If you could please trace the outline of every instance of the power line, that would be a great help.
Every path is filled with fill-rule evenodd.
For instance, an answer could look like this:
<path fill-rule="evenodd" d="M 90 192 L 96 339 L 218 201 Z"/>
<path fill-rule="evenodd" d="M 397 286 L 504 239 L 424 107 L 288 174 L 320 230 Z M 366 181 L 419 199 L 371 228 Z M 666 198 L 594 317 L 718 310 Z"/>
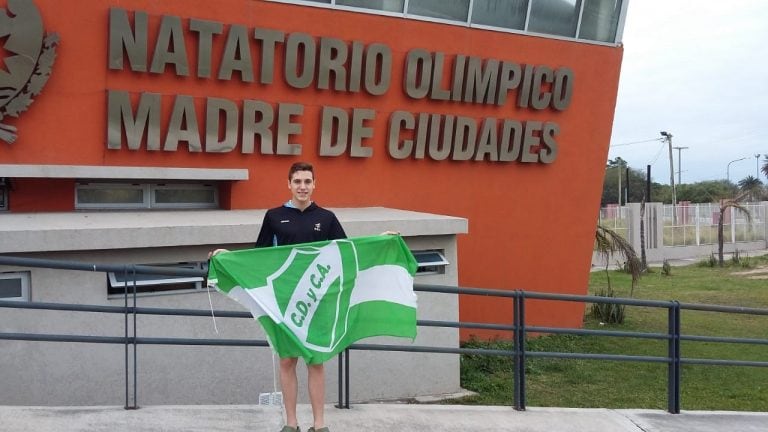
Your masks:
<path fill-rule="evenodd" d="M 616 144 L 611 145 L 608 147 L 616 147 L 632 145 L 637 144 L 650 142 L 655 141 L 663 141 L 662 139 L 658 138 L 653 138 L 655 139 L 650 139 L 646 140 L 631 142 Z"/>

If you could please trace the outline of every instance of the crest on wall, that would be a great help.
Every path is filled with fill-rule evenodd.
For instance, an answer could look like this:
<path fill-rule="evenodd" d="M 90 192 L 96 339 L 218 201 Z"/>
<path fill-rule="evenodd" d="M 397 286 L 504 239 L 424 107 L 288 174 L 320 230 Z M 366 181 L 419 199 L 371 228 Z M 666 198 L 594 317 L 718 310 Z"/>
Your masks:
<path fill-rule="evenodd" d="M 50 76 L 56 54 L 55 50 L 60 37 L 55 33 L 45 35 L 41 15 L 32 0 L 7 0 L 5 8 L 0 7 L 0 139 L 10 144 L 17 139 L 17 128 L 2 121 L 9 117 L 18 117 L 20 113 L 26 111 L 42 90 Z"/>

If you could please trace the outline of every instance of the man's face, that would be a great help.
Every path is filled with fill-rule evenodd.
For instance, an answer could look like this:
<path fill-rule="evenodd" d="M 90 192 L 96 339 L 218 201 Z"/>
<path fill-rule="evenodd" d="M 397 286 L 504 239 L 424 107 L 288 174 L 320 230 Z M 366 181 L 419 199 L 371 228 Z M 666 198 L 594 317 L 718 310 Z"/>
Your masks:
<path fill-rule="evenodd" d="M 292 201 L 296 204 L 301 206 L 308 205 L 311 200 L 311 196 L 315 188 L 315 185 L 312 171 L 297 171 L 293 173 L 289 182 L 289 188 L 292 194 Z"/>

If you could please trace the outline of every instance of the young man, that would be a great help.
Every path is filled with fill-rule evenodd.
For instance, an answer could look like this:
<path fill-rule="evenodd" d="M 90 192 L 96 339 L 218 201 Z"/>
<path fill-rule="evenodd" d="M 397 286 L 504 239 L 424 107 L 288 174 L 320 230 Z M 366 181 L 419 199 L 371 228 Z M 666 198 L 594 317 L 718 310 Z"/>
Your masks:
<path fill-rule="evenodd" d="M 290 167 L 288 174 L 288 187 L 291 192 L 291 199 L 282 206 L 267 210 L 255 247 L 266 247 L 346 238 L 346 235 L 337 218 L 331 211 L 321 208 L 310 199 L 316 186 L 312 164 L 297 162 Z M 286 413 L 286 423 L 281 432 L 299 432 L 296 413 L 297 405 L 298 382 L 296 371 L 298 358 L 280 358 L 280 379 Z M 309 432 L 330 432 L 324 424 L 324 403 L 325 387 L 324 364 L 308 365 L 308 389 L 314 420 L 313 426 L 309 428 Z"/>

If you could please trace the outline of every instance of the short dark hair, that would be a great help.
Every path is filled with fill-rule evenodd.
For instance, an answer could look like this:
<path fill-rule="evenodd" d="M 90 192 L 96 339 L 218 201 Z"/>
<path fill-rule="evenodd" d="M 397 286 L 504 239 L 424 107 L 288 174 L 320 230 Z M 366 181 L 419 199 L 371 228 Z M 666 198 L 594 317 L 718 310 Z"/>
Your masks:
<path fill-rule="evenodd" d="M 314 179 L 314 172 L 312 164 L 305 162 L 297 162 L 292 164 L 289 170 L 288 175 L 288 180 L 291 181 L 293 174 L 299 171 L 308 171 L 312 173 L 313 181 Z"/>

